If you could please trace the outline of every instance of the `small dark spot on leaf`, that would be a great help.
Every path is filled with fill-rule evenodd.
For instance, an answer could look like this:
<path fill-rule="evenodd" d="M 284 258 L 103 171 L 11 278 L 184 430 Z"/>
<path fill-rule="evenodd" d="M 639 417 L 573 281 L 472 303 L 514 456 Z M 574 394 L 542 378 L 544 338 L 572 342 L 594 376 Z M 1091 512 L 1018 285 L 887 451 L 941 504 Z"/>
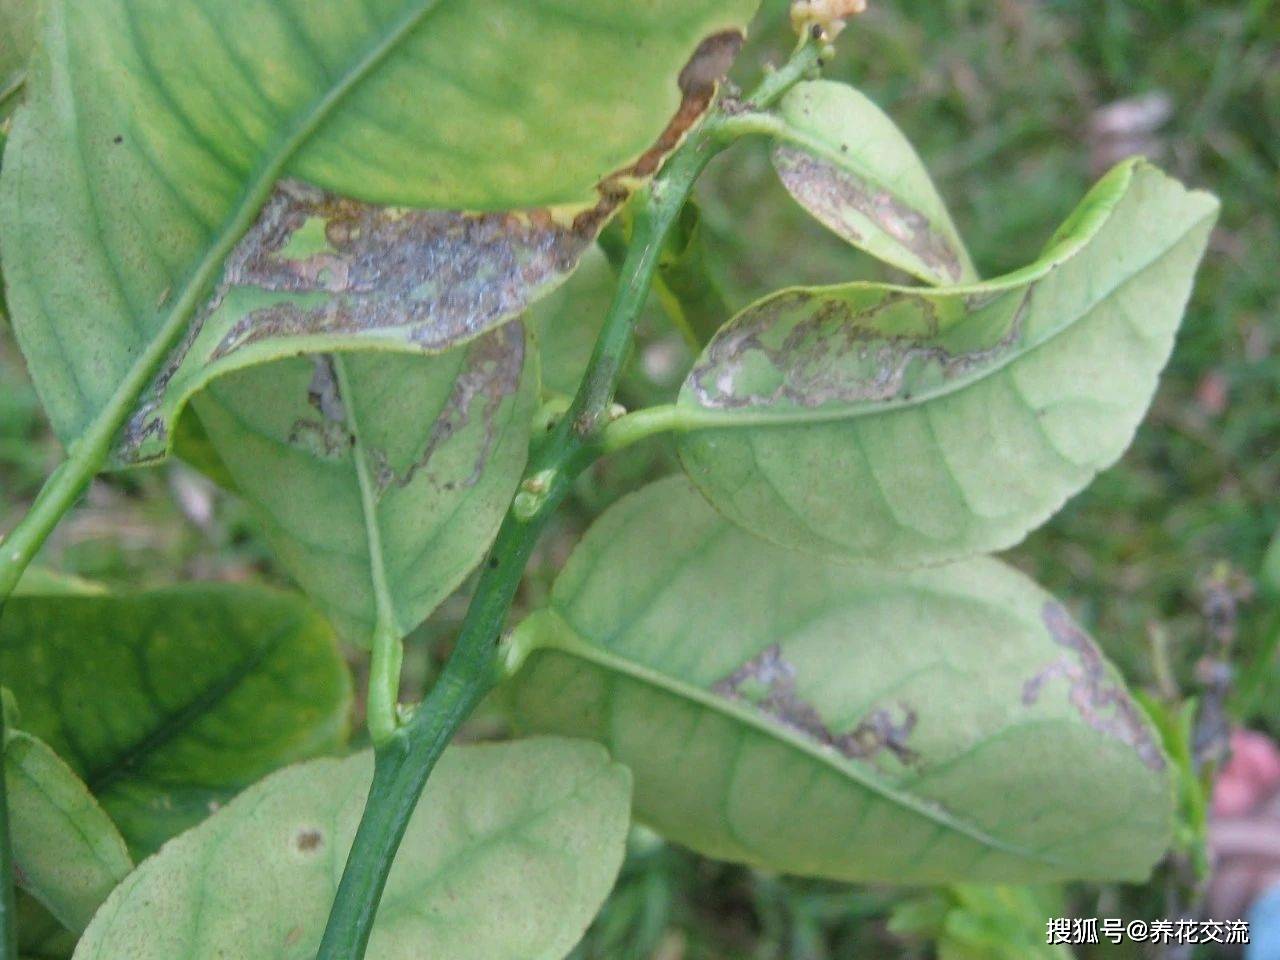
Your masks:
<path fill-rule="evenodd" d="M 490 569 L 497 569 L 500 563 L 499 558 L 495 556 L 489 558 L 488 565 Z"/>
<path fill-rule="evenodd" d="M 295 837 L 295 847 L 301 852 L 312 852 L 317 850 L 323 845 L 324 839 L 323 835 L 319 830 L 312 828 L 306 828 L 298 832 Z"/>
<path fill-rule="evenodd" d="M 113 144 L 119 145 L 122 144 L 124 139 L 122 135 L 117 135 L 112 139 Z"/>

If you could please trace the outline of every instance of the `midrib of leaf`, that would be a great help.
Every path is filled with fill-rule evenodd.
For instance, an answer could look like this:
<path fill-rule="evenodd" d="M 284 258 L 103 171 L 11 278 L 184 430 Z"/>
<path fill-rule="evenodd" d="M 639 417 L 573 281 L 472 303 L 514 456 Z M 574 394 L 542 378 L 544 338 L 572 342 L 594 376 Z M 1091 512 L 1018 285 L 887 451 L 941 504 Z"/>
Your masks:
<path fill-rule="evenodd" d="M 878 402 L 874 407 L 863 405 L 852 410 L 836 406 L 825 409 L 806 409 L 775 412 L 760 408 L 745 411 L 709 408 L 694 404 L 679 404 L 681 413 L 676 419 L 680 429 L 711 427 L 738 427 L 819 423 L 854 419 L 899 409 L 916 407 L 964 389 L 993 375 L 1045 346 L 1089 316 L 1128 285 L 1159 264 L 1194 232 L 1216 218 L 1216 211 L 1210 210 L 1205 216 L 1196 220 L 1152 257 L 1099 295 L 1081 311 L 1056 326 L 1035 342 L 1007 354 L 974 374 L 954 377 L 930 390 L 915 394 L 908 399 L 895 399 Z M 934 292 L 916 287 L 870 284 L 854 286 L 872 286 L 889 293 L 948 295 L 954 293 L 962 295 L 1006 292 L 1016 288 L 1017 282 L 996 281 L 989 283 L 956 287 Z M 1054 261 L 1042 265 L 1027 285 L 1024 303 L 1032 297 L 1038 283 L 1058 264 Z M 1079 256 L 1084 250 L 1078 249 L 1071 256 Z"/>
<path fill-rule="evenodd" d="M 63 817 L 71 826 L 90 851 L 95 861 L 108 873 L 115 874 L 115 866 L 106 859 L 96 838 L 87 833 L 81 820 L 71 815 L 69 811 L 58 803 L 56 799 L 46 788 L 43 782 L 32 776 L 25 766 L 15 764 L 15 771 Z M 50 907 L 37 893 L 30 893 L 47 908 Z M 52 749 L 45 747 L 52 753 Z"/>
<path fill-rule="evenodd" d="M 490 831 L 479 841 L 465 844 L 439 866 L 410 892 L 383 900 L 379 909 L 388 912 L 405 907 L 405 900 L 419 900 L 431 889 L 447 878 L 448 874 L 459 868 L 466 869 L 470 863 L 489 850 L 514 839 L 518 839 L 531 826 L 558 812 L 562 805 L 581 796 L 609 773 L 610 768 L 606 767 L 586 779 L 579 781 L 570 792 L 557 796 L 545 805 L 531 811 L 522 811 L 520 816 L 509 821 L 500 828 Z M 409 912 L 423 916 L 422 911 L 408 907 Z"/>
<path fill-rule="evenodd" d="M 298 626 L 298 621 L 290 621 L 259 646 L 252 654 L 239 661 L 220 679 L 202 690 L 180 710 L 164 715 L 155 729 L 85 774 L 83 778 L 91 793 L 98 794 L 107 789 L 133 771 L 140 769 L 147 758 L 171 742 L 223 702 L 249 676 L 278 651 L 279 646 Z"/>
<path fill-rule="evenodd" d="M 189 322 L 240 238 L 248 231 L 288 163 L 338 105 L 363 80 L 436 8 L 443 0 L 420 0 L 377 42 L 304 111 L 276 142 L 275 148 L 259 160 L 256 173 L 252 174 L 244 186 L 241 203 L 230 215 L 192 271 L 157 330 L 103 409 L 92 421 L 83 435 L 69 446 L 69 457 L 87 451 L 98 460 L 105 459 L 114 435 L 133 410 L 138 399 Z"/>
<path fill-rule="evenodd" d="M 351 454 L 359 486 L 369 557 L 371 587 L 375 598 L 376 623 L 374 629 L 374 637 L 393 636 L 392 642 L 398 643 L 402 635 L 386 572 L 386 563 L 377 511 L 378 495 L 368 467 L 368 460 L 361 430 L 352 399 L 352 386 L 341 356 L 333 353 L 332 358 L 341 401 L 352 440 Z"/>
<path fill-rule="evenodd" d="M 940 828 L 960 835 L 984 848 L 1052 866 L 1066 865 L 1057 858 L 998 839 L 972 824 L 958 819 L 940 807 L 902 792 L 852 764 L 842 763 L 834 754 L 782 725 L 773 723 L 762 713 L 612 653 L 584 639 L 554 609 L 544 609 L 520 628 L 529 631 L 529 652 L 554 651 L 573 657 L 609 672 L 618 674 L 697 705 L 784 743 L 860 786 L 888 803 L 931 822 Z M 560 627 L 554 628 L 537 622 L 540 617 L 554 618 Z"/>
<path fill-rule="evenodd" d="M 15 75 L 7 85 L 0 89 L 0 108 L 4 108 L 11 99 L 17 95 L 25 83 L 26 77 L 25 70 Z"/>

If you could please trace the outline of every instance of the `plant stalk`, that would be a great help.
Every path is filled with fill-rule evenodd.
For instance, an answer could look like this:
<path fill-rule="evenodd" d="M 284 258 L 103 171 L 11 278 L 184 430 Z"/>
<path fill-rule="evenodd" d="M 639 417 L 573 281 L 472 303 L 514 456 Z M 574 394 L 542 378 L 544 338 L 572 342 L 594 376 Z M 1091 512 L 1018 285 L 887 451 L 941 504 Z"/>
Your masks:
<path fill-rule="evenodd" d="M 3 762 L 4 746 L 7 734 L 5 726 L 4 710 L 0 708 L 0 960 L 17 960 L 16 907 L 14 889 L 14 868 L 9 829 L 6 787 Z"/>
<path fill-rule="evenodd" d="M 570 490 L 573 480 L 603 452 L 602 438 L 617 386 L 633 342 L 636 322 L 650 290 L 663 242 L 706 165 L 722 146 L 705 125 L 672 155 L 657 178 L 636 197 L 636 219 L 617 290 L 578 392 L 566 412 L 534 447 L 523 481 L 488 556 L 454 650 L 437 683 L 409 721 L 375 751 L 375 771 L 368 798 L 336 895 L 316 960 L 363 960 L 379 903 L 395 854 L 432 769 L 454 734 L 499 678 L 499 649 L 508 613 L 529 557 L 547 521 Z"/>

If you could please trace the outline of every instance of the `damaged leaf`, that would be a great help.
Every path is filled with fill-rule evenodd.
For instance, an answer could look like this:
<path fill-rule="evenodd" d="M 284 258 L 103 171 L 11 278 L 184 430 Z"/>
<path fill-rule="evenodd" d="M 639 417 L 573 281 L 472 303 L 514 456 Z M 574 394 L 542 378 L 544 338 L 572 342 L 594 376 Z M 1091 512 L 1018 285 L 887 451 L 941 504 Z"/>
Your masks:
<path fill-rule="evenodd" d="M 770 540 L 835 558 L 876 560 L 903 566 L 932 563 L 1011 546 L 1040 524 L 1126 449 L 1148 406 L 1167 358 L 1219 205 L 1211 195 L 1190 191 L 1139 160 L 1118 167 L 1094 188 L 1033 264 L 1004 278 L 970 286 L 926 290 L 864 283 L 780 292 L 748 308 L 721 330 L 694 366 L 679 396 L 687 431 L 679 439 L 684 468 L 716 507 L 736 522 Z"/>
<path fill-rule="evenodd" d="M 196 823 L 256 779 L 285 764 L 334 750 L 345 741 L 351 701 L 351 681 L 329 630 L 316 614 L 292 596 L 258 588 L 205 584 L 132 595 L 20 595 L 8 600 L 0 626 L 0 673 L 20 704 L 22 727 L 48 744 L 86 785 L 119 828 L 135 856 L 146 856 L 170 837 Z"/>
<path fill-rule="evenodd" d="M 65 444 L 114 428 L 155 369 L 162 370 L 116 457 L 124 464 L 162 454 L 183 392 L 234 356 L 240 365 L 290 353 L 370 346 L 433 350 L 481 332 L 549 288 L 635 183 L 648 177 L 706 111 L 757 0 L 670 0 L 641 4 L 562 0 L 550 7 L 507 0 L 373 0 L 356 10 L 342 0 L 284 0 L 251 8 L 206 0 L 51 0 L 0 176 L 0 239 L 14 329 L 55 432 Z M 489 257 L 473 284 L 442 292 L 438 254 L 465 265 L 467 242 Z M 374 247 L 381 252 L 377 267 L 360 259 Z M 178 399 L 164 397 L 172 380 Z"/>
<path fill-rule="evenodd" d="M 453 960 L 556 960 L 573 948 L 610 889 L 622 859 L 629 820 L 629 774 L 596 745 L 548 738 L 518 743 L 451 748 L 443 754 L 408 827 L 386 886 L 369 945 L 369 956 L 390 960 L 430 957 Z M 373 756 L 367 752 L 342 760 L 321 760 L 293 767 L 257 784 L 202 825 L 180 837 L 131 875 L 99 912 L 74 955 L 81 960 L 208 960 L 225 957 L 301 960 L 314 957 L 369 784 Z"/>
<path fill-rule="evenodd" d="M 798 84 L 783 100 L 779 109 L 782 122 L 773 156 L 775 170 L 795 200 L 837 235 L 874 256 L 932 285 L 975 283 L 978 278 L 967 251 L 925 167 L 897 125 L 859 90 L 830 80 Z"/>
<path fill-rule="evenodd" d="M 157 460 L 169 451 L 174 426 L 191 397 L 221 376 L 309 351 L 400 352 L 432 355 L 469 342 L 519 315 L 573 273 L 603 220 L 592 210 L 584 223 L 558 222 L 551 215 L 475 214 L 376 207 L 338 198 L 289 180 L 279 186 L 257 222 L 229 258 L 222 283 L 185 342 L 172 355 L 125 428 L 113 456 L 118 467 Z M 237 390 L 234 385 L 223 384 L 221 393 Z M 278 376 L 274 366 L 262 378 Z"/>
<path fill-rule="evenodd" d="M 110 892 L 133 868 L 124 840 L 82 781 L 44 742 L 22 731 L 9 731 L 4 746 L 4 776 L 16 881 L 71 931 L 82 931 Z"/>
<path fill-rule="evenodd" d="M 200 420 L 240 494 L 251 503 L 278 558 L 347 640 L 367 645 L 377 620 L 377 582 L 385 583 L 396 622 L 388 625 L 399 637 L 415 627 L 462 581 L 487 550 L 524 470 L 537 385 L 536 360 L 521 323 L 510 323 L 452 351 L 429 357 L 374 353 L 302 357 L 244 370 L 221 379 L 195 400 Z"/>
<path fill-rule="evenodd" d="M 1116 672 L 1054 599 L 1013 569 L 987 558 L 908 573 L 839 565 L 767 544 L 720 517 L 683 478 L 671 478 L 619 502 L 587 534 L 554 586 L 549 607 L 523 623 L 512 641 L 512 658 L 528 655 L 506 693 L 518 729 L 598 739 L 634 771 L 636 816 L 672 839 L 709 856 L 791 873 L 858 882 L 1031 882 L 1143 878 L 1168 844 L 1172 813 L 1168 770 L 1154 733 Z"/>

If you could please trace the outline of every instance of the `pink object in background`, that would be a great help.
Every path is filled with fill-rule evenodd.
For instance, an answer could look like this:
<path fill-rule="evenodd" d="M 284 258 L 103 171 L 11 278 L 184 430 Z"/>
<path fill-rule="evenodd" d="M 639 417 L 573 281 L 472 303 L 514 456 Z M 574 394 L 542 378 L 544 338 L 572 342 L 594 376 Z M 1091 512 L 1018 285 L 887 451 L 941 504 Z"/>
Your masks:
<path fill-rule="evenodd" d="M 1213 812 L 1215 816 L 1226 817 L 1242 815 L 1275 792 L 1280 785 L 1280 749 L 1270 737 L 1253 731 L 1238 729 L 1231 733 L 1231 757 L 1219 772 L 1213 795 Z"/>

